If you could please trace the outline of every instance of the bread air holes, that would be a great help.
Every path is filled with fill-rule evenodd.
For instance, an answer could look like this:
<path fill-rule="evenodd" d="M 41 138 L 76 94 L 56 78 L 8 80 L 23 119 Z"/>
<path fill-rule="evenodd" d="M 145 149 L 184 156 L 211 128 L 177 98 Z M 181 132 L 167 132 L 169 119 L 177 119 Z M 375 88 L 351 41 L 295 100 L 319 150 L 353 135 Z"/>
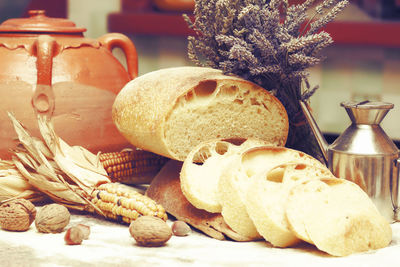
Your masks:
<path fill-rule="evenodd" d="M 221 155 L 223 155 L 227 152 L 229 148 L 229 144 L 224 142 L 217 142 L 215 146 L 215 152 Z"/>
<path fill-rule="evenodd" d="M 337 178 L 321 178 L 321 181 L 328 185 L 329 186 L 334 186 L 342 184 L 344 182 L 341 179 Z"/>
<path fill-rule="evenodd" d="M 217 87 L 217 82 L 215 81 L 205 81 L 201 82 L 193 89 L 194 93 L 197 98 L 208 97 L 213 94 Z"/>
<path fill-rule="evenodd" d="M 201 147 L 193 156 L 192 163 L 198 165 L 203 165 L 203 164 L 212 154 L 209 148 L 210 147 Z"/>
<path fill-rule="evenodd" d="M 306 169 L 307 165 L 305 164 L 296 164 L 295 169 L 296 170 L 302 170 Z"/>
<path fill-rule="evenodd" d="M 216 153 L 220 155 L 224 155 L 228 151 L 229 147 L 229 144 L 224 142 L 217 142 L 214 147 L 208 147 L 210 146 L 200 148 L 195 154 L 193 157 L 192 163 L 198 165 L 203 165 L 205 161 Z"/>
<path fill-rule="evenodd" d="M 273 169 L 268 172 L 267 173 L 265 178 L 269 181 L 278 183 L 282 183 L 283 178 L 285 170 L 285 168 L 283 167 L 278 167 Z"/>
<path fill-rule="evenodd" d="M 237 91 L 235 91 L 235 96 L 234 96 L 235 98 L 233 102 L 238 104 L 241 105 L 244 103 L 244 98 L 245 100 L 250 93 L 250 91 L 248 90 L 242 91 L 244 90 L 239 90 L 239 88 L 235 86 L 235 89 L 236 87 Z"/>
<path fill-rule="evenodd" d="M 240 105 L 242 105 L 244 101 L 241 99 L 236 99 L 235 98 L 234 103 L 236 103 Z"/>
<path fill-rule="evenodd" d="M 251 105 L 254 105 L 252 106 L 257 105 L 257 106 L 260 105 L 262 104 L 255 98 L 250 98 L 250 101 Z"/>
<path fill-rule="evenodd" d="M 184 99 L 187 101 L 185 102 L 189 102 L 194 98 L 194 94 L 193 91 L 189 91 L 184 97 Z"/>
<path fill-rule="evenodd" d="M 236 97 L 238 94 L 239 88 L 235 85 L 222 85 L 220 88 L 220 94 Z"/>

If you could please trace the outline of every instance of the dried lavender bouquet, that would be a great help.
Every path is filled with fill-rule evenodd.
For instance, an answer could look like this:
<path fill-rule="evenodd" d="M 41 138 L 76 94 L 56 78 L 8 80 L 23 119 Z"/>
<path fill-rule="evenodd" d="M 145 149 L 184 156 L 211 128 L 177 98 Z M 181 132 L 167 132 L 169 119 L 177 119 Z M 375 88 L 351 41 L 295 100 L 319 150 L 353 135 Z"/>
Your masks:
<path fill-rule="evenodd" d="M 234 74 L 258 84 L 272 93 L 282 102 L 288 112 L 290 127 L 287 146 L 298 149 L 321 159 L 321 154 L 315 139 L 309 126 L 304 117 L 299 104 L 299 100 L 307 101 L 313 94 L 319 86 L 311 87 L 308 82 L 309 68 L 318 64 L 323 58 L 320 52 L 333 42 L 331 36 L 320 29 L 335 18 L 348 4 L 348 0 L 306 0 L 301 4 L 289 5 L 287 0 L 195 0 L 194 21 L 185 15 L 186 22 L 197 34 L 188 38 L 188 56 L 196 65 L 206 66 L 223 70 L 227 74 Z M 309 11 L 313 12 L 309 18 Z"/>

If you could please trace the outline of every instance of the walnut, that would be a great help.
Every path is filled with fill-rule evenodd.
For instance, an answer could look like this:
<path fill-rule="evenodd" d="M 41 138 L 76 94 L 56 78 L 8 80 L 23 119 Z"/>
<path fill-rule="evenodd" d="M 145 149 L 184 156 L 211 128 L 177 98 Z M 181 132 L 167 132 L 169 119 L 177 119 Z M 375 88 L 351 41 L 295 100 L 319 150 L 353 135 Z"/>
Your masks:
<path fill-rule="evenodd" d="M 35 219 L 36 213 L 36 209 L 34 205 L 28 200 L 24 199 L 13 199 L 15 200 L 8 201 L 4 203 L 0 206 L 0 224 L 2 229 L 12 231 L 24 231 L 28 230 L 30 226 Z"/>
<path fill-rule="evenodd" d="M 63 231 L 65 227 L 69 224 L 70 218 L 70 214 L 67 208 L 59 204 L 49 204 L 44 206 L 38 211 L 35 222 L 35 225 L 38 231 L 44 233 L 59 233 Z"/>
<path fill-rule="evenodd" d="M 135 240 L 139 246 L 153 247 L 157 247 L 162 246 L 170 239 L 172 235 L 172 231 L 170 227 L 166 222 L 161 219 L 157 217 L 149 216 L 143 216 L 133 221 L 132 221 L 129 227 L 129 231 L 132 236 Z"/>

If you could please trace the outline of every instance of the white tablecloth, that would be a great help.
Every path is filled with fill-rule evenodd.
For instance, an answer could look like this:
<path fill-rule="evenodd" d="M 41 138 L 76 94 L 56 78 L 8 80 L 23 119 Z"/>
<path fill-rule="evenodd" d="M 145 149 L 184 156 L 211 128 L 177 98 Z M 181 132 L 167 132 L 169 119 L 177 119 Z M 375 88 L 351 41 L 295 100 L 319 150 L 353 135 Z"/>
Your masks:
<path fill-rule="evenodd" d="M 295 248 L 273 248 L 265 242 L 248 242 L 242 243 L 231 241 L 219 241 L 208 237 L 194 230 L 189 236 L 183 237 L 173 236 L 164 247 L 138 247 L 129 233 L 128 226 L 108 221 L 99 217 L 83 214 L 72 214 L 70 223 L 68 227 L 80 223 L 88 224 L 91 228 L 91 236 L 80 245 L 71 246 L 65 245 L 64 238 L 65 232 L 58 234 L 46 234 L 38 233 L 33 223 L 27 232 L 11 232 L 0 229 L 0 266 L 77 266 L 81 267 L 92 266 L 239 266 L 330 266 L 364 266 L 385 266 L 389 267 L 400 266 L 400 223 L 392 224 L 393 234 L 393 240 L 389 247 L 375 251 L 353 255 L 346 257 L 333 257 L 319 251 L 314 246 L 302 244 Z"/>

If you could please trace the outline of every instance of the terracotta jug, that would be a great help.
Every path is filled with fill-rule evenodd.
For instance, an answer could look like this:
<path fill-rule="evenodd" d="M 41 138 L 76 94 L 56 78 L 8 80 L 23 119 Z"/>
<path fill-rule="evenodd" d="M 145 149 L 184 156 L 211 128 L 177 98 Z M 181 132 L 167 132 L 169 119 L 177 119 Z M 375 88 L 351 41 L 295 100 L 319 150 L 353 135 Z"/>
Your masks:
<path fill-rule="evenodd" d="M 7 20 L 0 25 L 0 146 L 0 158 L 5 159 L 9 158 L 11 154 L 8 150 L 15 147 L 15 139 L 16 135 L 6 112 L 11 112 L 35 135 L 39 136 L 36 120 L 37 113 L 42 113 L 48 116 L 53 120 L 56 132 L 67 142 L 72 145 L 80 145 L 94 152 L 103 151 L 115 151 L 130 146 L 118 131 L 112 122 L 111 111 L 115 96 L 126 83 L 137 76 L 138 70 L 137 52 L 131 40 L 123 34 L 115 33 L 106 34 L 96 40 L 83 37 L 83 33 L 86 29 L 77 27 L 74 23 L 66 19 L 47 17 L 43 10 L 31 10 L 29 18 L 19 18 Z M 112 50 L 115 46 L 122 49 L 126 57 L 127 69 L 113 56 Z"/>

